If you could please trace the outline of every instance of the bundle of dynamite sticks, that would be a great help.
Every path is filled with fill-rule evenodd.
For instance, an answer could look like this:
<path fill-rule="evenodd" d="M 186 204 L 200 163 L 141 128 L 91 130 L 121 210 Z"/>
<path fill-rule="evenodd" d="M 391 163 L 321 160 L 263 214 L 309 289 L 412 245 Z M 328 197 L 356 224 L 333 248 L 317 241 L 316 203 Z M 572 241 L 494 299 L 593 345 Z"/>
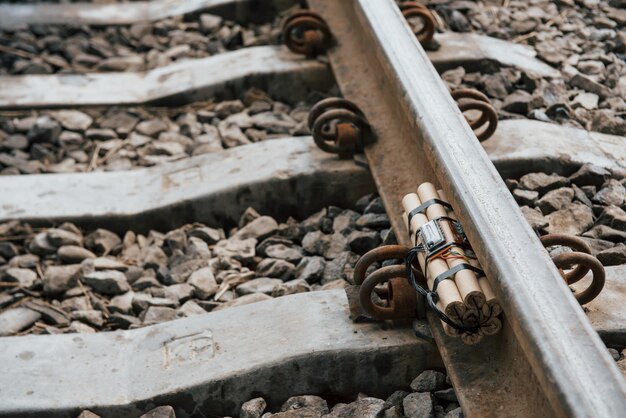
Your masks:
<path fill-rule="evenodd" d="M 428 293 L 434 291 L 436 307 L 446 334 L 453 337 L 460 337 L 465 344 L 477 344 L 484 336 L 497 334 L 503 325 L 498 317 L 502 310 L 493 291 L 484 274 L 443 192 L 430 183 L 423 183 L 417 189 L 417 193 L 407 194 L 402 200 L 405 222 L 417 254 L 417 261 L 426 281 L 424 290 Z"/>

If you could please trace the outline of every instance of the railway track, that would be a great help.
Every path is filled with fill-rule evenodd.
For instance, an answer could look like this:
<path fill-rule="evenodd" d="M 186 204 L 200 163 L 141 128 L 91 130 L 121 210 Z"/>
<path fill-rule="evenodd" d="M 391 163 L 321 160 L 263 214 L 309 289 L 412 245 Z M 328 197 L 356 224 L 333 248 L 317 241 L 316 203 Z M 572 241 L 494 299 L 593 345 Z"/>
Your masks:
<path fill-rule="evenodd" d="M 446 87 L 466 87 L 472 80 L 458 74 L 520 71 L 535 83 L 559 83 L 564 73 L 536 58 L 534 48 L 480 35 L 439 32 L 423 49 L 393 0 L 307 1 L 311 11 L 296 28 L 296 47 L 307 51 L 301 56 L 277 45 L 280 19 L 276 14 L 295 2 L 207 1 L 190 2 L 132 2 L 108 5 L 56 4 L 0 5 L 2 38 L 22 39 L 21 44 L 1 42 L 5 75 L 0 77 L 1 188 L 7 197 L 0 209 L 3 291 L 0 295 L 0 356 L 7 369 L 0 378 L 0 416 L 77 416 L 87 409 L 101 416 L 138 416 L 155 408 L 150 416 L 261 416 L 266 407 L 282 416 L 586 416 L 620 416 L 626 405 L 626 386 L 615 361 L 623 361 L 623 244 L 626 240 L 623 181 L 626 159 L 618 123 L 607 134 L 525 119 L 500 121 L 494 135 L 480 144 Z M 402 197 L 423 182 L 433 182 L 445 192 L 504 311 L 503 331 L 471 347 L 447 336 L 431 310 L 406 323 L 351 322 L 350 289 L 358 256 L 382 244 L 410 244 L 403 216 Z M 23 23 L 45 26 L 34 31 L 48 42 L 71 17 L 71 23 L 100 26 L 112 38 L 145 24 L 165 41 L 153 52 L 176 58 L 118 72 L 100 71 L 117 58 L 91 45 L 88 53 L 102 58 L 55 60 L 49 46 L 30 52 Z M 580 234 L 607 269 L 604 292 L 582 310 L 537 237 L 537 232 Z M 237 29 L 246 34 L 272 34 L 268 46 L 238 45 L 237 50 L 173 56 L 171 39 L 197 36 L 220 40 Z M 319 99 L 340 95 L 354 103 L 350 115 L 336 111 L 335 142 L 314 123 Z M 496 103 L 500 116 L 510 117 L 521 101 Z M 315 147 L 338 150 L 342 160 Z M 67 59 L 70 43 L 56 49 Z M 226 18 L 211 31 L 201 26 Z M 338 127 L 347 116 L 353 129 Z"/>

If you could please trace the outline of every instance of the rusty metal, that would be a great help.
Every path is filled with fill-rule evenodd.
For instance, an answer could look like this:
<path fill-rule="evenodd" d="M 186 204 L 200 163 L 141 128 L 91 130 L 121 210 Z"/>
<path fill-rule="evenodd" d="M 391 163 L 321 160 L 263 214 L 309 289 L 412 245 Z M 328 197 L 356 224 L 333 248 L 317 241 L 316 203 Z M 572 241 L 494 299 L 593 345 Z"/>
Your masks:
<path fill-rule="evenodd" d="M 425 44 L 430 43 L 433 39 L 436 28 L 436 22 L 432 14 L 427 7 L 417 2 L 406 2 L 400 5 L 400 10 L 407 21 L 413 18 L 420 18 L 423 26 L 418 30 L 414 32 L 415 35 L 420 43 Z"/>
<path fill-rule="evenodd" d="M 603 289 L 605 281 L 605 271 L 603 266 L 598 259 L 589 254 L 578 252 L 572 252 L 559 254 L 552 258 L 558 269 L 565 269 L 574 265 L 585 268 L 592 271 L 592 283 L 584 290 L 573 295 L 581 305 L 587 304 L 597 297 Z M 565 273 L 563 277 L 567 284 L 572 284 L 580 280 L 580 278 L 576 280 L 570 280 Z"/>
<path fill-rule="evenodd" d="M 382 267 L 365 277 L 368 268 L 375 262 L 393 259 L 405 260 L 409 248 L 401 245 L 388 245 L 371 250 L 362 256 L 357 263 L 353 276 L 355 284 L 360 285 L 359 294 L 359 300 L 362 308 L 372 318 L 382 320 L 409 318 L 415 317 L 417 306 L 417 294 L 406 278 L 406 268 L 404 264 Z M 386 301 L 388 306 L 381 306 L 375 303 L 372 299 L 373 292 Z M 377 287 L 387 282 L 386 288 Z"/>
<path fill-rule="evenodd" d="M 308 0 L 309 6 L 323 17 L 331 29 L 337 46 L 327 51 L 341 93 L 362 109 L 378 140 L 363 149 L 399 244 L 409 245 L 400 201 L 418 182 L 435 181 L 448 196 L 498 299 L 503 303 L 504 316 L 502 333 L 483 340 L 478 347 L 469 347 L 444 335 L 439 318 L 427 312 L 427 318 L 466 417 L 515 416 L 548 416 L 563 417 L 618 416 L 626 409 L 626 387 L 619 371 L 549 257 L 524 219 L 516 203 L 481 146 L 393 0 Z"/>
<path fill-rule="evenodd" d="M 540 241 L 544 246 L 546 248 L 553 246 L 561 246 L 568 247 L 581 253 L 591 254 L 591 249 L 587 243 L 582 239 L 575 236 L 563 234 L 549 234 L 540 237 Z M 587 275 L 591 268 L 581 264 L 569 272 L 560 271 L 562 275 L 568 284 L 575 283 Z"/>
<path fill-rule="evenodd" d="M 340 158 L 349 158 L 355 154 L 363 151 L 364 145 L 373 139 L 370 131 L 369 124 L 359 107 L 344 98 L 327 98 L 317 103 L 311 110 L 308 119 L 308 124 L 315 142 L 319 148 L 327 152 L 338 154 Z"/>
<path fill-rule="evenodd" d="M 498 123 L 498 116 L 496 110 L 491 104 L 487 96 L 477 90 L 469 89 L 457 89 L 450 94 L 457 103 L 460 110 L 464 113 L 471 110 L 475 110 L 480 112 L 480 117 L 471 120 L 468 115 L 464 115 L 469 125 L 476 134 L 477 138 L 481 142 L 486 140 L 492 136 L 496 130 Z M 481 133 L 480 131 L 486 123 L 488 125 Z"/>
<path fill-rule="evenodd" d="M 306 10 L 300 10 L 293 13 L 286 18 L 283 24 L 282 33 L 283 40 L 285 44 L 292 52 L 309 56 L 314 56 L 327 50 L 330 46 L 332 42 L 332 36 L 329 28 L 325 21 L 316 13 Z"/>

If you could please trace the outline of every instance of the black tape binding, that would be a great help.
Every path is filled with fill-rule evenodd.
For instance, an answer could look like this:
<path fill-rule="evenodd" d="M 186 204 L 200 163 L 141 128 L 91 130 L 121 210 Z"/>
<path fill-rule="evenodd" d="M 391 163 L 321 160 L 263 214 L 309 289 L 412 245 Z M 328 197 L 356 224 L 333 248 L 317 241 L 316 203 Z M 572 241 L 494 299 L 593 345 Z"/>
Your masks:
<path fill-rule="evenodd" d="M 472 333 L 476 333 L 481 325 L 469 327 L 456 323 L 442 311 L 437 306 L 438 297 L 436 290 L 439 284 L 444 280 L 452 279 L 457 272 L 464 270 L 468 270 L 472 271 L 480 276 L 485 276 L 484 271 L 466 263 L 459 264 L 436 277 L 433 283 L 433 289 L 430 290 L 422 286 L 417 282 L 413 269 L 413 265 L 419 253 L 424 253 L 425 257 L 424 276 L 427 277 L 428 262 L 432 258 L 437 257 L 448 248 L 456 246 L 466 249 L 470 248 L 461 225 L 458 221 L 447 216 L 440 216 L 431 221 L 436 221 L 445 220 L 454 226 L 458 235 L 463 238 L 463 242 L 449 242 L 430 253 L 421 243 L 410 250 L 405 261 L 407 275 L 413 287 L 420 295 L 424 296 L 430 309 L 444 322 L 453 328 L 463 332 Z M 410 229 L 410 221 L 417 213 L 422 213 L 430 206 L 434 204 L 439 204 L 447 208 L 451 211 L 453 210 L 452 206 L 448 203 L 439 199 L 430 199 L 413 210 L 407 215 Z M 415 239 L 418 243 L 420 228 L 415 233 Z"/>

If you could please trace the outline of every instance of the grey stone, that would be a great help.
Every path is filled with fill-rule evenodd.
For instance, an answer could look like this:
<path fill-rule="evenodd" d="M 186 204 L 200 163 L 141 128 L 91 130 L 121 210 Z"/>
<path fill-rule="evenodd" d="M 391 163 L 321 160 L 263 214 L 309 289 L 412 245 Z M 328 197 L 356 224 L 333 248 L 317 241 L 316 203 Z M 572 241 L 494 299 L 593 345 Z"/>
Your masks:
<path fill-rule="evenodd" d="M 211 259 L 211 252 L 206 242 L 199 238 L 195 237 L 189 237 L 187 247 L 185 251 L 186 255 L 192 258 L 207 259 Z"/>
<path fill-rule="evenodd" d="M 456 408 L 446 413 L 445 418 L 462 418 L 464 417 L 461 406 Z"/>
<path fill-rule="evenodd" d="M 199 23 L 200 21 L 200 28 L 203 33 L 211 33 L 216 31 L 222 26 L 223 18 L 220 16 L 204 13 L 200 15 Z"/>
<path fill-rule="evenodd" d="M 100 416 L 90 411 L 86 410 L 83 410 L 78 417 L 79 418 L 100 418 Z"/>
<path fill-rule="evenodd" d="M 264 411 L 267 406 L 267 404 L 263 398 L 259 397 L 248 401 L 242 404 L 240 411 L 239 418 L 260 418 Z"/>
<path fill-rule="evenodd" d="M 274 112 L 261 112 L 252 116 L 252 122 L 255 127 L 266 131 L 272 134 L 287 134 L 297 126 L 297 122 L 287 115 L 282 113 Z"/>
<path fill-rule="evenodd" d="M 64 326 L 69 324 L 69 318 L 66 312 L 52 305 L 46 303 L 40 300 L 33 299 L 24 303 L 24 307 L 25 307 L 40 313 L 44 321 L 52 325 Z"/>
<path fill-rule="evenodd" d="M 9 336 L 19 332 L 29 327 L 41 318 L 41 314 L 33 310 L 22 307 L 17 307 L 0 312 L 0 336 Z"/>
<path fill-rule="evenodd" d="M 166 298 L 160 297 L 154 297 L 148 294 L 144 293 L 135 293 L 133 297 L 132 304 L 133 311 L 136 312 L 144 311 L 150 307 L 156 307 L 177 308 L 179 305 L 178 301 Z"/>
<path fill-rule="evenodd" d="M 570 204 L 546 216 L 548 223 L 546 231 L 551 234 L 557 233 L 562 234 L 579 235 L 588 230 L 594 224 L 593 214 L 592 210 L 587 206 L 577 203 L 570 203 Z"/>
<path fill-rule="evenodd" d="M 123 294 L 112 297 L 107 307 L 112 312 L 117 312 L 125 314 L 131 313 L 132 309 L 132 304 L 135 293 L 132 290 Z"/>
<path fill-rule="evenodd" d="M 301 396 L 294 396 L 289 398 L 281 407 L 281 412 L 293 410 L 299 410 L 303 408 L 308 408 L 316 410 L 321 415 L 328 414 L 329 410 L 327 402 L 322 398 L 318 396 L 310 395 L 303 395 Z"/>
<path fill-rule="evenodd" d="M 541 231 L 548 226 L 548 221 L 539 210 L 525 206 L 523 206 L 520 208 L 524 217 L 531 227 L 533 229 L 537 231 Z"/>
<path fill-rule="evenodd" d="M 213 311 L 217 311 L 233 307 L 246 305 L 272 299 L 272 297 L 265 294 L 259 293 L 255 293 L 253 294 L 245 295 L 228 302 L 222 304 L 214 308 Z"/>
<path fill-rule="evenodd" d="M 8 268 L 4 273 L 4 280 L 10 282 L 14 282 L 19 283 L 20 287 L 29 289 L 33 287 L 36 283 L 37 279 L 37 273 L 29 269 L 19 268 Z"/>
<path fill-rule="evenodd" d="M 375 213 L 369 213 L 361 216 L 356 222 L 357 227 L 364 228 L 378 229 L 383 228 L 388 228 L 390 225 L 388 217 L 385 213 L 381 214 Z"/>
<path fill-rule="evenodd" d="M 71 131 L 84 131 L 88 129 L 91 125 L 93 123 L 93 119 L 88 114 L 75 110 L 59 110 L 59 111 L 50 112 L 50 116 L 59 122 L 62 127 Z"/>
<path fill-rule="evenodd" d="M 32 254 L 24 254 L 22 255 L 18 255 L 13 257 L 9 262 L 9 266 L 13 267 L 28 268 L 36 268 L 39 261 L 39 256 Z"/>
<path fill-rule="evenodd" d="M 142 316 L 144 316 L 142 320 L 144 324 L 152 324 L 164 322 L 173 320 L 178 318 L 178 313 L 175 309 L 167 307 L 157 306 L 151 306 L 147 308 L 147 309 Z"/>
<path fill-rule="evenodd" d="M 188 278 L 187 283 L 193 286 L 195 296 L 200 299 L 207 299 L 214 295 L 218 289 L 218 285 L 210 267 L 204 267 L 192 273 Z"/>
<path fill-rule="evenodd" d="M 37 118 L 33 126 L 28 130 L 27 137 L 30 143 L 54 143 L 56 142 L 61 131 L 61 127 L 58 122 L 52 119 L 48 116 L 42 116 Z"/>
<path fill-rule="evenodd" d="M 361 215 L 354 211 L 350 210 L 346 210 L 334 218 L 333 223 L 333 232 L 340 233 L 346 235 L 350 234 L 356 227 L 356 221 Z"/>
<path fill-rule="evenodd" d="M 188 237 L 196 237 L 201 239 L 209 245 L 212 245 L 218 242 L 222 237 L 219 230 L 207 227 L 202 226 L 194 228 L 189 232 Z"/>
<path fill-rule="evenodd" d="M 10 259 L 19 254 L 19 250 L 18 250 L 17 246 L 10 242 L 2 241 L 4 242 L 0 242 L 0 257 L 2 257 L 6 259 Z"/>
<path fill-rule="evenodd" d="M 516 201 L 519 205 L 534 206 L 538 199 L 539 193 L 536 191 L 525 190 L 519 189 L 515 189 L 512 193 Z"/>
<path fill-rule="evenodd" d="M 141 418 L 177 418 L 174 409 L 170 406 L 166 405 L 164 406 L 160 406 L 151 410 L 140 417 Z"/>
<path fill-rule="evenodd" d="M 366 397 L 346 405 L 342 404 L 336 405 L 329 414 L 324 417 L 327 418 L 344 418 L 349 417 L 372 418 L 379 418 L 383 413 L 385 402 L 381 399 Z"/>
<path fill-rule="evenodd" d="M 446 375 L 440 372 L 432 370 L 426 370 L 418 375 L 410 384 L 411 389 L 416 392 L 433 392 L 442 389 L 446 387 Z"/>
<path fill-rule="evenodd" d="M 85 247 L 93 251 L 99 255 L 105 255 L 109 253 L 114 248 L 121 244 L 121 239 L 114 233 L 105 229 L 97 229 L 85 237 L 84 242 Z"/>
<path fill-rule="evenodd" d="M 303 255 L 301 250 L 297 247 L 290 247 L 283 244 L 276 244 L 268 247 L 265 250 L 266 255 L 269 257 L 287 261 L 291 263 L 298 263 L 302 259 Z"/>
<path fill-rule="evenodd" d="M 73 311 L 70 315 L 72 319 L 80 321 L 93 326 L 97 328 L 101 328 L 104 324 L 104 320 L 102 312 L 97 310 L 79 310 Z"/>
<path fill-rule="evenodd" d="M 186 282 L 192 273 L 202 268 L 207 266 L 208 262 L 207 260 L 190 259 L 179 263 L 172 267 L 169 271 L 167 275 L 163 277 L 159 277 L 162 282 L 169 285 L 174 284 L 178 284 Z"/>
<path fill-rule="evenodd" d="M 219 103 L 215 106 L 214 110 L 219 118 L 225 118 L 233 114 L 243 111 L 245 107 L 242 101 L 237 99 L 238 100 L 233 100 L 223 101 Z"/>
<path fill-rule="evenodd" d="M 374 249 L 379 245 L 381 241 L 379 233 L 375 231 L 353 231 L 347 238 L 347 242 L 351 250 L 358 254 L 364 254 L 370 250 Z"/>
<path fill-rule="evenodd" d="M 319 282 L 324 272 L 325 266 L 325 261 L 323 257 L 315 256 L 309 257 L 303 257 L 299 263 L 296 268 L 295 275 L 298 279 L 302 279 L 311 284 Z"/>
<path fill-rule="evenodd" d="M 123 294 L 131 289 L 124 273 L 114 270 L 107 270 L 105 271 L 95 271 L 84 275 L 83 280 L 84 282 L 97 292 L 109 295 Z"/>
<path fill-rule="evenodd" d="M 92 128 L 85 131 L 85 136 L 88 140 L 95 141 L 107 141 L 116 139 L 117 135 L 115 131 L 111 129 Z"/>
<path fill-rule="evenodd" d="M 311 287 L 305 280 L 301 279 L 296 279 L 281 284 L 275 287 L 272 291 L 271 296 L 274 297 L 278 297 L 283 296 L 300 293 L 303 293 L 311 291 Z"/>
<path fill-rule="evenodd" d="M 410 393 L 402 390 L 397 390 L 390 395 L 385 401 L 385 409 L 395 407 L 401 414 L 403 406 L 402 408 L 403 399 Z"/>
<path fill-rule="evenodd" d="M 281 285 L 283 281 L 279 279 L 270 278 L 264 277 L 260 277 L 262 278 L 257 278 L 244 283 L 237 286 L 236 291 L 239 295 L 244 295 L 258 293 L 263 293 L 271 295 L 273 291 L 276 287 Z"/>
<path fill-rule="evenodd" d="M 162 120 L 157 118 L 152 119 L 143 121 L 136 125 L 136 131 L 143 135 L 155 138 L 162 132 L 168 131 L 168 124 Z"/>
<path fill-rule="evenodd" d="M 533 99 L 532 95 L 527 92 L 523 90 L 517 90 L 506 97 L 503 102 L 502 109 L 506 110 L 506 111 L 523 115 L 527 115 L 530 109 L 530 103 Z"/>
<path fill-rule="evenodd" d="M 571 203 L 574 196 L 574 191 L 570 188 L 562 187 L 557 189 L 547 192 L 542 198 L 537 201 L 537 205 L 543 214 L 547 215 L 553 212 L 561 209 Z"/>
<path fill-rule="evenodd" d="M 611 90 L 607 87 L 599 83 L 589 76 L 580 73 L 576 73 L 569 81 L 572 86 L 580 88 L 591 93 L 593 93 L 603 98 L 610 97 L 611 95 Z"/>
<path fill-rule="evenodd" d="M 604 183 L 606 179 L 610 176 L 610 172 L 604 168 L 591 164 L 584 164 L 580 169 L 569 177 L 570 181 L 580 187 L 585 186 L 590 186 L 601 187 Z"/>
<path fill-rule="evenodd" d="M 168 286 L 163 289 L 165 297 L 169 299 L 176 300 L 180 303 L 184 303 L 191 298 L 195 291 L 195 288 L 191 285 L 187 283 L 181 283 Z"/>
<path fill-rule="evenodd" d="M 160 267 L 167 265 L 168 258 L 160 246 L 152 245 L 153 246 L 146 247 L 141 253 L 142 264 L 144 268 L 148 268 L 157 269 Z"/>
<path fill-rule="evenodd" d="M 91 261 L 95 270 L 115 270 L 119 271 L 124 272 L 128 270 L 128 266 L 124 263 L 116 259 L 105 257 L 97 257 Z"/>
<path fill-rule="evenodd" d="M 42 232 L 35 235 L 29 243 L 28 246 L 29 251 L 37 255 L 42 256 L 54 254 L 56 253 L 56 249 L 48 240 L 47 233 Z"/>
<path fill-rule="evenodd" d="M 243 240 L 231 239 L 219 241 L 213 249 L 214 256 L 233 258 L 244 263 L 250 262 L 255 257 L 255 249 L 257 242 L 257 240 L 253 238 Z"/>
<path fill-rule="evenodd" d="M 94 253 L 86 249 L 76 245 L 65 245 L 58 248 L 57 255 L 60 260 L 65 263 L 79 263 L 86 259 L 96 258 Z"/>
<path fill-rule="evenodd" d="M 608 266 L 612 266 L 617 265 L 626 264 L 626 245 L 620 243 L 613 247 L 600 252 L 596 255 L 598 259 L 603 265 Z"/>
<path fill-rule="evenodd" d="M 218 124 L 218 128 L 224 147 L 227 148 L 235 147 L 250 144 L 251 142 L 248 138 L 242 131 L 240 127 L 236 124 L 231 122 L 222 121 Z"/>
<path fill-rule="evenodd" d="M 605 225 L 596 225 L 588 231 L 583 234 L 583 236 L 595 239 L 599 239 L 613 242 L 615 243 L 626 242 L 626 232 L 615 229 Z"/>
<path fill-rule="evenodd" d="M 43 278 L 43 286 L 44 294 L 49 295 L 56 295 L 64 292 L 75 286 L 81 274 L 81 264 L 69 264 L 71 265 L 57 266 L 49 266 L 45 271 Z"/>
<path fill-rule="evenodd" d="M 196 315 L 200 315 L 208 312 L 199 305 L 199 304 L 192 300 L 187 300 L 178 310 L 178 314 L 186 317 Z"/>
<path fill-rule="evenodd" d="M 440 390 L 434 393 L 435 397 L 441 400 L 448 402 L 458 402 L 454 388 L 450 388 L 446 389 Z"/>
<path fill-rule="evenodd" d="M 626 231 L 626 212 L 620 208 L 613 205 L 611 205 L 604 208 L 597 221 L 597 224 L 602 225 L 606 225 L 618 230 L 622 231 Z"/>
<path fill-rule="evenodd" d="M 614 179 L 609 179 L 601 189 L 597 193 L 592 199 L 595 202 L 607 206 L 611 205 L 620 206 L 623 204 L 626 197 L 626 190 L 622 184 L 618 180 Z"/>
<path fill-rule="evenodd" d="M 530 173 L 525 175 L 520 178 L 520 186 L 522 189 L 536 191 L 541 195 L 551 190 L 566 186 L 570 183 L 567 178 L 554 174 L 549 174 L 541 173 Z"/>
<path fill-rule="evenodd" d="M 278 226 L 277 222 L 272 217 L 266 216 L 260 216 L 247 224 L 236 233 L 233 238 L 241 240 L 251 238 L 255 238 L 260 241 L 271 235 L 277 230 Z"/>
<path fill-rule="evenodd" d="M 423 393 L 413 393 L 404 398 L 403 403 L 403 408 L 405 417 L 410 418 L 434 418 L 434 405 L 431 394 L 428 391 Z"/>
<path fill-rule="evenodd" d="M 295 265 L 285 260 L 276 259 L 270 258 L 265 258 L 258 264 L 255 270 L 258 276 L 276 278 L 278 278 L 284 281 L 290 280 L 294 275 L 295 269 L 296 269 Z"/>

